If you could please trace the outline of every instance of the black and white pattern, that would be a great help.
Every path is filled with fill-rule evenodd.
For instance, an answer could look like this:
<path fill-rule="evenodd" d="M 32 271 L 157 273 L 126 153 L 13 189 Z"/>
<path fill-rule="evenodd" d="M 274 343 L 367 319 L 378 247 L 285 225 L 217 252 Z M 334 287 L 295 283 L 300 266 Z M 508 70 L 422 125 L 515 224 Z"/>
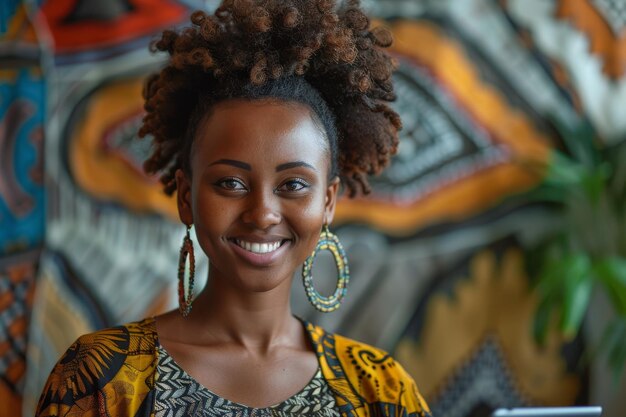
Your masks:
<path fill-rule="evenodd" d="M 493 410 L 500 407 L 509 407 L 530 406 L 531 402 L 516 389 L 514 378 L 506 362 L 497 338 L 488 336 L 463 367 L 451 378 L 446 387 L 432 403 L 432 413 L 437 416 L 458 417 L 478 415 L 477 410 Z M 491 415 L 486 411 L 484 415 Z"/>
<path fill-rule="evenodd" d="M 174 417 L 185 416 L 208 417 L 289 417 L 297 416 L 318 417 L 339 417 L 339 413 L 335 406 L 335 399 L 320 370 L 302 390 L 288 399 L 276 405 L 265 408 L 254 408 L 232 402 L 208 390 L 184 371 L 162 347 L 158 346 L 158 360 L 156 384 L 155 417 Z"/>

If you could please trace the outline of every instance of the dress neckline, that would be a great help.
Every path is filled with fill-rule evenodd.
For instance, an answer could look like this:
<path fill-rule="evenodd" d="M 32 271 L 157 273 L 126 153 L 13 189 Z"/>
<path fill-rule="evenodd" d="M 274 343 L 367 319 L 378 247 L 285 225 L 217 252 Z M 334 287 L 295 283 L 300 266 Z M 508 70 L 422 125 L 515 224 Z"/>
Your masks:
<path fill-rule="evenodd" d="M 187 372 L 161 344 L 156 327 L 156 317 L 149 317 L 150 322 L 149 325 L 154 334 L 155 340 L 155 346 L 159 359 L 161 353 L 167 355 L 172 363 L 185 378 L 191 381 L 199 387 L 203 391 L 232 405 L 250 410 L 268 410 L 280 407 L 284 405 L 294 398 L 302 395 L 316 380 L 321 379 L 325 381 L 319 360 L 319 357 L 316 351 L 316 345 L 311 336 L 308 326 L 308 322 L 294 315 L 294 316 L 302 325 L 308 341 L 312 344 L 317 362 L 317 367 L 313 375 L 303 387 L 295 393 L 291 395 L 287 398 L 277 403 L 264 407 L 255 407 L 233 401 L 226 398 L 216 393 L 212 390 L 206 387 Z"/>

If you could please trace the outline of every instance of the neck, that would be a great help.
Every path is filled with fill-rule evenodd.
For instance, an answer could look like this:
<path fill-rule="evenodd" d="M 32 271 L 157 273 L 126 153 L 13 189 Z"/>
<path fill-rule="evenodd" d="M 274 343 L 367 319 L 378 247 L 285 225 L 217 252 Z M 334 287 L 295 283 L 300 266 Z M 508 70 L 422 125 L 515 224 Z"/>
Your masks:
<path fill-rule="evenodd" d="M 285 284 L 269 291 L 257 292 L 245 292 L 231 286 L 226 281 L 216 277 L 210 277 L 206 287 L 193 303 L 193 309 L 187 319 L 192 323 L 196 333 L 196 339 L 202 343 L 233 343 L 255 351 L 266 351 L 274 346 L 288 344 L 294 340 L 294 335 L 302 332 L 302 327 L 299 321 L 293 317 L 289 302 L 291 279 L 284 280 Z"/>

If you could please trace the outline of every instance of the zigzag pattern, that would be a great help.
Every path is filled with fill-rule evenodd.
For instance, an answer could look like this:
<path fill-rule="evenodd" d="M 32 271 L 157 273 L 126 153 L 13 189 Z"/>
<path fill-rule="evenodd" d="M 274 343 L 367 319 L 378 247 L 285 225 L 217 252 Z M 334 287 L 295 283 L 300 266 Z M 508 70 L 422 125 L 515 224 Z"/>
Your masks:
<path fill-rule="evenodd" d="M 290 417 L 296 416 L 319 417 L 340 417 L 339 413 L 335 406 L 335 399 L 320 371 L 311 380 L 301 391 L 279 404 L 266 408 L 259 409 L 249 407 L 229 401 L 210 391 L 204 387 L 184 371 L 163 348 L 159 346 L 158 351 L 159 358 L 157 368 L 155 410 L 155 417 L 178 417 L 182 416 L 211 417 Z"/>

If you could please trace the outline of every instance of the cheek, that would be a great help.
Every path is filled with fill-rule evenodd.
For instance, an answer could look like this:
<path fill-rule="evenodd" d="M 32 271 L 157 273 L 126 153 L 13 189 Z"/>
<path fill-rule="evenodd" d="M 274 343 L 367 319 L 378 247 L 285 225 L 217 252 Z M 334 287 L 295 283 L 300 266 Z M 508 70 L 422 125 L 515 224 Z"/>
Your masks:
<path fill-rule="evenodd" d="M 201 190 L 194 195 L 192 208 L 197 237 L 200 244 L 207 255 L 211 252 L 212 239 L 223 236 L 226 229 L 232 222 L 231 216 L 234 211 L 226 208 L 224 204 L 219 204 L 215 196 L 208 193 L 203 193 Z"/>
<path fill-rule="evenodd" d="M 307 240 L 317 241 L 324 219 L 325 203 L 325 196 L 314 196 L 308 204 L 299 206 L 295 213 L 294 219 L 299 226 L 301 237 Z"/>

